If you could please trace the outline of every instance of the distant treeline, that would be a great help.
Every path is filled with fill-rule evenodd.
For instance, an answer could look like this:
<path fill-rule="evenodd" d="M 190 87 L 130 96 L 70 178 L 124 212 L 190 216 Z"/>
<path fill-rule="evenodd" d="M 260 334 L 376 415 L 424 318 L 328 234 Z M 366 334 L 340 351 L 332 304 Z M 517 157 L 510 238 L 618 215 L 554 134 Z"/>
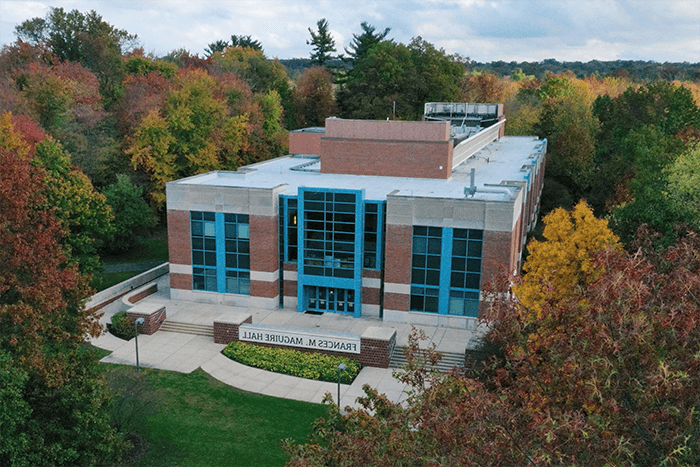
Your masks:
<path fill-rule="evenodd" d="M 594 60 L 587 62 L 561 62 L 554 59 L 548 59 L 538 62 L 514 62 L 496 61 L 485 63 L 470 61 L 465 62 L 468 71 L 484 72 L 501 77 L 506 76 L 512 76 L 520 73 L 542 79 L 549 73 L 560 74 L 570 70 L 579 78 L 613 76 L 627 78 L 637 81 L 645 81 L 664 80 L 695 81 L 700 80 L 700 63 L 689 63 L 642 61 L 627 60 L 605 61 Z M 287 69 L 290 76 L 300 73 L 311 66 L 311 60 L 306 58 L 280 59 L 280 61 Z"/>

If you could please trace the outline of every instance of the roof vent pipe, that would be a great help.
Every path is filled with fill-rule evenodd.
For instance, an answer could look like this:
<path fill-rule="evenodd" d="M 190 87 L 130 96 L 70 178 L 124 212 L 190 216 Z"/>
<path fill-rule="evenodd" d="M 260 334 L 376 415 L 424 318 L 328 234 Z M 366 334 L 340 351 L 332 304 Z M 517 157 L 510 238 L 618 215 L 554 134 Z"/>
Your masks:
<path fill-rule="evenodd" d="M 468 196 L 472 196 L 476 193 L 475 178 L 475 169 L 473 168 L 471 169 L 470 178 L 470 187 L 465 187 L 464 190 L 465 197 Z"/>

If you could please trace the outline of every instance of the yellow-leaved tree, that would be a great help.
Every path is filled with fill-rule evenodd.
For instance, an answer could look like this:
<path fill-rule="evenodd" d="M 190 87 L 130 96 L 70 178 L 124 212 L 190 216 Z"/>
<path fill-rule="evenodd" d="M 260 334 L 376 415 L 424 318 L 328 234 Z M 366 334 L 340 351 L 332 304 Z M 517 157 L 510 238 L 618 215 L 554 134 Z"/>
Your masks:
<path fill-rule="evenodd" d="M 607 220 L 595 218 L 591 209 L 585 201 L 581 200 L 570 212 L 560 208 L 553 211 L 543 218 L 545 225 L 543 233 L 546 241 L 532 240 L 528 245 L 528 256 L 523 267 L 525 274 L 521 283 L 515 287 L 515 293 L 528 310 L 537 312 L 546 295 L 549 300 L 563 298 L 570 289 L 588 285 L 602 271 L 595 271 L 591 261 L 593 253 L 607 247 L 622 248 L 618 238 L 608 227 Z"/>

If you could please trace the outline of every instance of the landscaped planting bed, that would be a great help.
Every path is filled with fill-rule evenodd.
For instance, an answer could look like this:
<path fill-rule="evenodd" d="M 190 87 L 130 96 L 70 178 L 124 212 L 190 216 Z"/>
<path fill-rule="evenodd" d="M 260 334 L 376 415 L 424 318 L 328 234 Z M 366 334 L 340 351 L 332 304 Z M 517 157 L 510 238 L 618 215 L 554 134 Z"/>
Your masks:
<path fill-rule="evenodd" d="M 340 373 L 340 381 L 345 384 L 350 384 L 360 372 L 362 366 L 357 362 L 349 358 L 332 356 L 319 353 L 310 353 L 287 349 L 265 347 L 239 342 L 230 342 L 223 351 L 224 355 L 233 360 L 246 365 L 266 370 L 298 377 L 329 382 L 336 382 L 338 378 L 338 367 L 341 363 L 346 365 L 346 369 Z"/>

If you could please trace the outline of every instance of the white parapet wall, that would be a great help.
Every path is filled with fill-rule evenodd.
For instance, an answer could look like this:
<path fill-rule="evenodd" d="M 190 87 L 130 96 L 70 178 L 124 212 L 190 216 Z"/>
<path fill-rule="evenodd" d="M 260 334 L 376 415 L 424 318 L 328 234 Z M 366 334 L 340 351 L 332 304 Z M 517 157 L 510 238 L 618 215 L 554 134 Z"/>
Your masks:
<path fill-rule="evenodd" d="M 99 307 L 105 303 L 109 303 L 116 300 L 122 296 L 142 286 L 151 282 L 160 277 L 169 273 L 169 263 L 166 262 L 140 274 L 109 288 L 99 292 L 92 296 L 86 304 L 87 309 Z"/>

